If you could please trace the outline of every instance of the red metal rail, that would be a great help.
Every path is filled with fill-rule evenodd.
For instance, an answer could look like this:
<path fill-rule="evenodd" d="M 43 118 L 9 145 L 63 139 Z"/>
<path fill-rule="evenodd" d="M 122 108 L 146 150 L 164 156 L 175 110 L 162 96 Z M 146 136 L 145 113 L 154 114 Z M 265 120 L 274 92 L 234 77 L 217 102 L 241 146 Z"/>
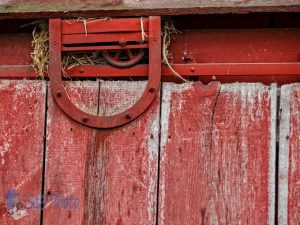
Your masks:
<path fill-rule="evenodd" d="M 280 84 L 299 81 L 300 73 L 300 29 L 254 29 L 211 29 L 183 30 L 172 43 L 169 50 L 171 63 L 174 69 L 185 78 L 199 79 L 205 82 L 216 80 L 224 82 L 247 81 L 259 81 L 267 84 L 276 82 Z M 108 37 L 117 43 L 125 42 L 124 29 L 131 31 L 127 35 L 134 35 L 134 40 L 141 41 L 141 18 L 127 18 L 125 19 L 117 19 L 87 21 L 85 28 L 83 21 L 67 20 L 62 20 L 63 51 L 86 51 L 94 49 L 98 50 L 140 48 L 149 48 L 148 42 L 141 44 L 131 44 L 97 45 L 93 43 L 85 46 L 69 45 L 70 43 L 93 42 L 100 39 L 91 40 L 95 34 L 98 38 L 103 35 L 107 37 L 113 32 L 112 38 Z M 0 38 L 0 45 L 2 52 L 0 56 L 0 78 L 36 78 L 36 74 L 31 65 L 30 53 L 32 52 L 31 45 L 31 34 L 2 34 Z M 129 76 L 137 79 L 146 78 L 148 74 L 148 64 L 140 64 L 135 66 L 124 69 L 107 65 L 87 66 L 78 66 L 65 70 L 68 76 L 80 78 L 109 77 L 116 77 L 120 78 Z M 162 65 L 162 80 L 172 81 L 179 81 L 167 66 Z M 149 22 L 147 18 L 143 18 L 144 29 L 147 33 Z M 81 40 L 74 40 L 74 35 L 79 36 Z M 130 26 L 125 28 L 126 20 Z M 144 41 L 148 41 L 147 34 Z M 84 33 L 88 30 L 88 36 Z M 96 29 L 100 26 L 102 30 Z M 102 37 L 101 41 L 105 41 Z"/>

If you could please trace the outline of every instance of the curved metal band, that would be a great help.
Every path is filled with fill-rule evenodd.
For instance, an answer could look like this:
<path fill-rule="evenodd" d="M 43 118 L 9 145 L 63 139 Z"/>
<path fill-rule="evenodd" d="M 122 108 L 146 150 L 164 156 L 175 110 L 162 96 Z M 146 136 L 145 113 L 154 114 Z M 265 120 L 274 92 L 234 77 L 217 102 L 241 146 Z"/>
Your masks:
<path fill-rule="evenodd" d="M 161 74 L 161 40 L 160 17 L 150 17 L 149 26 L 149 77 L 147 86 L 143 94 L 136 104 L 122 113 L 110 116 L 97 116 L 86 113 L 76 107 L 70 100 L 66 92 L 62 82 L 61 75 L 62 64 L 61 63 L 61 19 L 52 19 L 49 21 L 50 59 L 49 70 L 51 91 L 56 102 L 59 106 L 69 117 L 82 124 L 90 127 L 99 128 L 111 128 L 120 126 L 130 122 L 140 116 L 151 104 L 155 98 L 160 86 Z"/>

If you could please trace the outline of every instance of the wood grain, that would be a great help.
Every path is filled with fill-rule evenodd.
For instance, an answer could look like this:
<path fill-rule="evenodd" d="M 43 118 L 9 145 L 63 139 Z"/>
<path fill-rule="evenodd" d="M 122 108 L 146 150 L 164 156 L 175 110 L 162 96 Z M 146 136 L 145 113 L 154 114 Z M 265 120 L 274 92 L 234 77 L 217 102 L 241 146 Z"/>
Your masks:
<path fill-rule="evenodd" d="M 146 225 L 155 224 L 156 218 L 157 182 L 159 127 L 159 109 L 160 101 L 158 96 L 154 101 L 149 110 L 136 120 L 122 127 L 108 130 L 99 130 L 95 137 L 95 147 L 89 151 L 88 156 L 86 183 L 87 198 L 86 213 L 86 220 L 85 224 L 108 224 L 124 225 L 141 224 Z M 99 115 L 111 115 L 123 111 L 133 105 L 141 95 L 147 83 L 143 82 L 122 81 L 118 82 L 102 81 L 100 87 L 100 100 Z"/>
<path fill-rule="evenodd" d="M 211 83 L 208 87 L 198 83 L 177 85 L 166 82 L 163 86 L 162 102 L 160 182 L 159 203 L 159 225 L 204 224 L 274 224 L 274 209 L 275 169 L 276 87 L 269 88 L 260 84 L 251 84 L 241 83 L 220 85 L 219 83 Z"/>
<path fill-rule="evenodd" d="M 159 96 L 149 110 L 134 122 L 122 127 L 108 130 L 95 130 L 79 125 L 68 118 L 54 103 L 51 96 L 49 96 L 47 124 L 47 148 L 45 193 L 49 195 L 48 202 L 53 194 L 59 194 L 65 197 L 80 198 L 80 206 L 79 210 L 61 209 L 50 205 L 44 211 L 44 224 L 99 224 L 103 225 L 114 224 L 120 225 L 145 224 L 155 224 L 156 215 L 157 181 L 159 126 Z M 83 83 L 85 82 L 69 83 L 66 87 L 71 99 L 84 110 L 94 114 L 98 112 L 99 115 L 110 115 L 122 111 L 132 105 L 141 95 L 145 86 L 144 82 L 108 82 L 101 82 L 100 89 L 95 82 Z M 98 111 L 98 93 L 100 97 Z"/>
<path fill-rule="evenodd" d="M 62 1 L 56 0 L 52 1 L 34 0 L 25 0 L 20 2 L 19 0 L 10 0 L 0 2 L 0 18 L 32 18 L 55 17 L 66 17 L 66 18 L 82 16 L 92 17 L 107 16 L 139 16 L 158 15 L 195 14 L 234 13 L 257 12 L 300 12 L 300 0 L 274 0 L 270 1 L 258 0 L 225 0 L 219 1 L 197 0 L 188 0 L 184 1 L 178 0 L 102 0 L 80 0 L 72 1 L 66 0 Z"/>
<path fill-rule="evenodd" d="M 43 81 L 32 81 L 20 80 L 16 81 L 10 80 L 0 80 L 0 172 L 0 225 L 35 225 L 40 223 L 40 210 L 32 208 L 28 201 L 29 196 L 32 195 L 39 197 L 42 189 L 43 148 L 44 127 L 46 98 L 46 83 Z M 14 220 L 10 214 L 8 214 L 4 201 L 6 195 L 9 189 L 12 189 L 19 194 L 19 201 L 27 204 L 27 216 L 19 220 Z"/>
<path fill-rule="evenodd" d="M 52 98 L 51 92 L 49 89 L 48 102 L 47 125 L 46 160 L 45 187 L 46 203 L 48 204 L 44 210 L 44 225 L 61 224 L 84 224 L 84 215 L 85 195 L 84 182 L 85 178 L 86 158 L 87 153 L 93 147 L 94 141 L 95 130 L 81 125 L 71 119 L 61 111 Z M 83 110 L 92 114 L 97 114 L 99 85 L 98 82 L 72 82 L 66 83 L 66 90 L 73 103 Z M 75 208 L 75 206 L 65 208 L 57 203 L 58 195 L 63 199 L 70 199 L 72 198 L 80 200 L 80 206 Z M 53 199 L 53 205 L 51 202 Z"/>
<path fill-rule="evenodd" d="M 300 224 L 300 181 L 300 142 L 299 138 L 300 132 L 300 120 L 299 116 L 300 108 L 300 84 L 284 85 L 281 90 L 280 103 L 280 132 L 279 155 L 279 224 L 284 225 L 290 224 L 288 225 Z"/>

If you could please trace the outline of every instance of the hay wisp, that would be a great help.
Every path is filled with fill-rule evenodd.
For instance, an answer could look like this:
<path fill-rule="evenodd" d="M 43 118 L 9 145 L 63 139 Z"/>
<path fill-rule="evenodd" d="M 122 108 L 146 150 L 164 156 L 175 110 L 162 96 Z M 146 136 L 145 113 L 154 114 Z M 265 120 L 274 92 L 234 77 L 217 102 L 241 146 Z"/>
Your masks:
<path fill-rule="evenodd" d="M 163 30 L 163 41 L 162 39 L 163 44 L 162 49 L 163 63 L 165 63 L 172 72 L 172 73 L 183 81 L 186 82 L 188 82 L 188 80 L 187 80 L 181 76 L 178 72 L 176 72 L 170 63 L 168 57 L 169 54 L 168 49 L 171 43 L 171 41 L 175 39 L 175 35 L 179 33 L 179 32 L 174 26 L 173 22 L 169 19 L 167 19 L 166 21 L 165 19 Z"/>

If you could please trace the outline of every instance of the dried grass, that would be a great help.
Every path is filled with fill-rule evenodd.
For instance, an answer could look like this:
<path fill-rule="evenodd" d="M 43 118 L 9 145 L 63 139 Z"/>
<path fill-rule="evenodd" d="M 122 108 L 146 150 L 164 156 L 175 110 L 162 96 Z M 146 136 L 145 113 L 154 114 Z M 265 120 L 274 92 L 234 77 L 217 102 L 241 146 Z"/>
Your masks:
<path fill-rule="evenodd" d="M 166 18 L 164 21 L 163 34 L 163 38 L 162 42 L 163 42 L 162 50 L 162 54 L 163 58 L 162 61 L 167 65 L 174 75 L 181 79 L 182 81 L 187 82 L 189 81 L 187 80 L 181 76 L 178 72 L 176 72 L 172 66 L 169 61 L 169 54 L 168 49 L 170 45 L 172 40 L 174 40 L 176 35 L 179 33 L 180 33 L 174 26 L 173 22 L 170 18 Z"/>
<path fill-rule="evenodd" d="M 49 31 L 48 24 L 46 20 L 39 20 L 27 25 L 35 25 L 32 35 L 33 35 L 32 48 L 33 46 L 33 53 L 30 54 L 33 60 L 33 66 L 38 76 L 43 79 L 49 63 Z M 64 54 L 62 57 L 63 74 L 67 76 L 65 70 L 79 65 L 92 65 L 107 64 L 100 51 L 85 53 L 72 53 Z M 172 40 L 174 40 L 176 35 L 180 33 L 174 26 L 173 22 L 169 17 L 164 20 L 163 32 L 162 49 L 163 63 L 165 63 L 173 73 L 176 76 L 185 82 L 189 82 L 179 74 L 174 69 L 169 61 L 169 54 L 168 49 L 170 45 Z M 86 25 L 87 23 L 92 22 L 82 18 L 78 18 L 78 21 L 82 21 L 85 28 L 86 35 L 87 34 Z M 144 30 L 143 23 L 143 19 L 141 16 L 141 27 L 142 31 Z M 146 35 L 144 32 L 142 33 L 143 40 Z M 103 18 L 102 20 L 108 20 L 112 18 Z"/>
<path fill-rule="evenodd" d="M 33 66 L 38 76 L 44 79 L 44 75 L 47 71 L 47 69 L 49 62 L 49 32 L 48 23 L 45 21 L 37 21 L 29 25 L 35 25 L 32 35 L 33 35 L 32 45 L 33 49 L 33 53 L 30 54 L 33 60 Z M 82 65 L 92 65 L 107 64 L 105 60 L 102 56 L 101 51 L 93 51 L 95 52 L 83 53 L 69 53 L 63 54 L 62 59 L 62 70 L 64 77 L 68 77 L 65 71 L 75 66 Z M 84 26 L 86 23 L 84 21 Z"/>
<path fill-rule="evenodd" d="M 33 36 L 32 45 L 33 49 L 33 53 L 31 53 L 31 56 L 33 60 L 33 66 L 38 76 L 40 76 L 43 80 L 44 76 L 44 72 L 45 73 L 47 69 L 47 65 L 49 64 L 49 36 L 48 25 L 46 21 L 37 21 L 34 29 L 32 34 Z"/>

